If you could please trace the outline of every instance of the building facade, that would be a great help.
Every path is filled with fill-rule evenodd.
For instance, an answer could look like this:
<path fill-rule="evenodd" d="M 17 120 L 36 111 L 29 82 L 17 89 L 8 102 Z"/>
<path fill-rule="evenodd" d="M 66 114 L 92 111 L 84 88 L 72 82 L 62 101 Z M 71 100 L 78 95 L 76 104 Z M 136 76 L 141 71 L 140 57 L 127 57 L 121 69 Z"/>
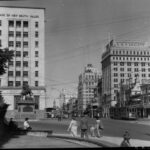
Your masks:
<path fill-rule="evenodd" d="M 46 99 L 45 96 L 45 66 L 44 62 L 45 58 L 45 9 L 41 8 L 11 7 L 0 7 L 0 48 L 8 48 L 14 51 L 14 57 L 12 61 L 8 65 L 7 73 L 0 77 L 0 89 L 2 92 L 5 102 L 9 104 L 8 111 L 7 113 L 8 117 L 15 117 L 15 113 L 17 112 L 17 102 L 20 98 L 21 89 L 24 84 L 28 84 L 30 86 L 34 96 L 36 104 L 36 113 L 39 118 L 43 117 L 43 112 L 45 108 Z"/>
<path fill-rule="evenodd" d="M 150 77 L 150 49 L 147 43 L 139 41 L 121 41 L 114 40 L 110 41 L 106 46 L 106 51 L 103 53 L 102 58 L 101 65 L 102 63 L 102 92 L 104 104 L 103 105 L 106 118 L 109 114 L 109 108 L 116 105 L 117 95 L 118 92 L 121 84 L 132 84 L 136 81 L 137 75 L 141 83 L 143 79 L 149 79 Z"/>
<path fill-rule="evenodd" d="M 87 64 L 87 65 L 84 70 L 84 72 L 79 75 L 78 92 L 78 113 L 81 114 L 84 112 L 88 104 L 91 104 L 94 99 L 94 91 L 97 86 L 99 78 L 100 78 L 100 74 L 98 70 L 95 68 L 94 68 L 92 64 Z"/>

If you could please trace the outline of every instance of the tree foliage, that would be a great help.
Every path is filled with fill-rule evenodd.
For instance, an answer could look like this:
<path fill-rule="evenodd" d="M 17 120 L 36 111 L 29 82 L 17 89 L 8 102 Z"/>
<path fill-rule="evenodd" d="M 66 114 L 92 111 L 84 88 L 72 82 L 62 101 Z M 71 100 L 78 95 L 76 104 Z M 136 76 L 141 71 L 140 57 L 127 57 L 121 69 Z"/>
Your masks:
<path fill-rule="evenodd" d="M 31 97 L 32 93 L 32 92 L 28 84 L 27 84 L 23 85 L 23 86 L 22 90 L 21 95 L 24 96 L 30 95 Z"/>
<path fill-rule="evenodd" d="M 7 67 L 7 62 L 8 62 L 12 59 L 14 55 L 13 51 L 8 49 L 9 48 L 4 48 L 6 49 L 0 49 L 0 75 L 4 75 L 2 74 L 6 73 L 6 70 L 8 66 Z"/>
<path fill-rule="evenodd" d="M 8 66 L 7 65 L 8 62 L 12 59 L 14 55 L 13 51 L 8 49 L 9 48 L 4 48 L 6 49 L 0 49 L 0 75 L 4 75 L 2 74 L 6 73 L 6 70 Z M 3 104 L 4 103 L 4 99 L 1 93 L 1 90 L 0 93 L 0 104 Z"/>

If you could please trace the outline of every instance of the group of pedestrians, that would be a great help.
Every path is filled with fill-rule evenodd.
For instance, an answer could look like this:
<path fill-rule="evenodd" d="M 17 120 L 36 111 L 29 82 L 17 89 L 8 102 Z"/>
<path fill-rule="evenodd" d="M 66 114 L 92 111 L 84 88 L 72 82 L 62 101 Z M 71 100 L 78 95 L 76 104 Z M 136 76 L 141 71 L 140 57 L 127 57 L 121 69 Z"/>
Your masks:
<path fill-rule="evenodd" d="M 8 124 L 9 130 L 13 131 L 21 129 L 17 126 L 19 125 L 12 119 L 14 118 L 10 118 L 10 120 Z M 30 125 L 28 120 L 30 119 L 26 118 L 25 119 L 24 123 L 23 121 L 23 126 L 24 130 L 27 130 L 28 131 L 32 129 L 32 127 Z"/>
<path fill-rule="evenodd" d="M 82 138 L 88 138 L 89 136 L 89 132 L 91 136 L 96 136 L 100 138 L 102 135 L 102 130 L 104 129 L 102 121 L 100 118 L 101 117 L 96 116 L 98 117 L 95 117 L 96 121 L 90 124 L 88 115 L 86 114 L 85 114 L 81 117 L 80 121 L 76 121 L 78 120 L 74 117 L 72 117 L 72 119 L 70 123 L 67 131 L 70 131 L 71 135 L 75 137 L 77 137 L 78 128 L 80 129 L 81 137 Z"/>

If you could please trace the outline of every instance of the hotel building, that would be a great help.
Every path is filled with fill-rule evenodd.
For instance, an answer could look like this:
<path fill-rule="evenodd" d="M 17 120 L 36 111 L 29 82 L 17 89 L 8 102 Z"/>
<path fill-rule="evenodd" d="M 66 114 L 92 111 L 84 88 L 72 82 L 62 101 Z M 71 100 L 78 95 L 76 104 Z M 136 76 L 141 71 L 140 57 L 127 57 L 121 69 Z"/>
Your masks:
<path fill-rule="evenodd" d="M 92 102 L 93 99 L 94 101 L 94 89 L 97 87 L 98 81 L 100 78 L 100 74 L 96 68 L 94 68 L 92 64 L 87 64 L 87 65 L 84 70 L 84 72 L 79 75 L 78 92 L 78 113 L 80 114 L 84 113 L 83 112 L 86 108 L 88 104 Z"/>
<path fill-rule="evenodd" d="M 116 102 L 116 97 L 117 93 L 120 89 L 120 83 L 126 84 L 130 84 L 135 82 L 137 76 L 141 83 L 146 79 L 150 79 L 150 49 L 147 43 L 139 41 L 119 41 L 113 40 L 111 41 L 106 46 L 106 51 L 103 53 L 102 58 L 101 65 L 102 63 L 102 87 L 103 103 L 103 107 L 105 115 L 106 116 L 110 115 L 109 114 L 109 109 L 111 106 L 115 106 Z"/>
<path fill-rule="evenodd" d="M 37 8 L 15 7 L 0 7 L 0 48 L 9 48 L 9 50 L 14 50 L 14 57 L 12 61 L 8 65 L 7 73 L 0 77 L 0 90 L 2 93 L 6 103 L 9 104 L 7 115 L 9 117 L 15 117 L 17 111 L 17 103 L 20 98 L 20 94 L 22 89 L 23 84 L 27 84 L 30 86 L 34 96 L 36 104 L 35 109 L 36 116 L 39 118 L 43 117 L 45 106 L 46 101 L 45 94 L 45 68 L 44 70 L 45 64 L 45 35 L 45 8 Z"/>

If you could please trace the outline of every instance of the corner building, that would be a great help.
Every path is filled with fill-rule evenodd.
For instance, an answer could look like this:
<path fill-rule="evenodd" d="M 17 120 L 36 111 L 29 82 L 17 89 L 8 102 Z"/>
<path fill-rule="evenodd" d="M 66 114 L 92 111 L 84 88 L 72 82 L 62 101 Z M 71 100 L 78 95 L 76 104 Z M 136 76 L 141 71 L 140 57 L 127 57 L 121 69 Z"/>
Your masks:
<path fill-rule="evenodd" d="M 15 7 L 0 7 L 0 48 L 9 48 L 9 50 L 14 50 L 15 55 L 12 61 L 8 65 L 7 73 L 0 77 L 0 90 L 2 93 L 6 103 L 10 104 L 7 114 L 8 117 L 14 117 L 17 111 L 17 103 L 20 98 L 20 94 L 22 89 L 23 84 L 27 84 L 30 86 L 34 96 L 36 104 L 35 108 L 36 108 L 36 118 L 44 118 L 45 100 L 46 102 L 45 93 L 45 66 L 44 62 L 45 58 L 45 19 L 44 20 L 45 12 L 45 8 L 37 8 Z"/>
<path fill-rule="evenodd" d="M 94 68 L 92 64 L 87 64 L 87 65 L 84 70 L 84 72 L 79 75 L 78 92 L 78 114 L 80 114 L 80 115 L 85 111 L 88 104 L 91 104 L 95 97 L 94 96 L 94 89 L 97 87 L 98 81 L 100 78 L 100 72 L 95 68 Z"/>
<path fill-rule="evenodd" d="M 135 82 L 137 76 L 141 83 L 146 79 L 150 79 L 150 49 L 147 43 L 139 41 L 128 41 L 112 40 L 111 42 L 106 45 L 106 49 L 102 56 L 102 62 L 101 60 L 102 68 L 102 89 L 104 116 L 109 117 L 109 109 L 111 106 L 115 106 L 117 98 L 117 92 L 119 92 L 121 83 L 126 84 L 136 83 Z"/>

